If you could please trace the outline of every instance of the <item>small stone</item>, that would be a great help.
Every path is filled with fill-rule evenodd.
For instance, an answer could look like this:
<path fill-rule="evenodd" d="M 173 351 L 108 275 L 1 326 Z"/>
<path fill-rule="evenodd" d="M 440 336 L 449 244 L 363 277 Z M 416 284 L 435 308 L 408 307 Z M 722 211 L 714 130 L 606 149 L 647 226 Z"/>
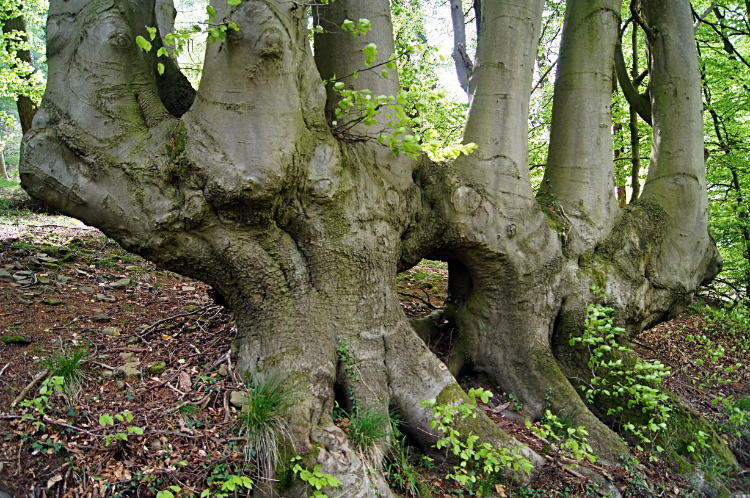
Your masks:
<path fill-rule="evenodd" d="M 29 271 L 18 271 L 13 275 L 16 276 L 20 276 L 25 277 L 33 275 L 33 272 Z"/>
<path fill-rule="evenodd" d="M 78 309 L 77 307 L 72 305 L 67 305 L 69 306 L 65 306 L 66 310 L 71 311 L 76 311 Z"/>
<path fill-rule="evenodd" d="M 0 337 L 0 341 L 6 344 L 28 345 L 33 342 L 32 339 L 20 335 L 14 334 L 16 335 L 5 335 Z"/>
<path fill-rule="evenodd" d="M 50 298 L 44 298 L 42 302 L 51 306 L 54 306 L 62 304 L 62 301 L 58 299 Z"/>
<path fill-rule="evenodd" d="M 229 402 L 235 407 L 240 408 L 244 405 L 247 405 L 247 400 L 246 396 L 243 392 L 239 391 L 233 391 L 230 396 Z"/>
<path fill-rule="evenodd" d="M 126 387 L 126 383 L 121 380 L 117 380 L 115 383 L 115 387 L 119 390 L 124 390 Z"/>
<path fill-rule="evenodd" d="M 124 352 L 119 354 L 123 362 L 127 363 L 132 361 L 134 357 L 134 353 L 132 352 Z"/>
<path fill-rule="evenodd" d="M 64 284 L 69 280 L 69 277 L 66 276 L 61 274 L 58 274 L 56 277 L 57 282 Z"/>
<path fill-rule="evenodd" d="M 125 288 L 131 284 L 131 279 L 129 278 L 123 278 L 121 279 L 109 284 L 109 286 L 116 289 L 120 289 Z"/>
<path fill-rule="evenodd" d="M 0 279 L 7 280 L 11 279 L 12 277 L 12 275 L 6 270 L 0 270 Z"/>
<path fill-rule="evenodd" d="M 151 443 L 150 447 L 150 451 L 154 453 L 156 453 L 160 451 L 162 447 L 162 443 L 158 440 L 156 440 Z"/>
<path fill-rule="evenodd" d="M 140 269 L 140 267 L 133 265 L 126 267 L 126 270 L 131 271 L 139 271 Z"/>
<path fill-rule="evenodd" d="M 17 301 L 22 304 L 29 305 L 33 303 L 32 301 L 24 299 L 18 296 Z"/>
<path fill-rule="evenodd" d="M 126 344 L 131 345 L 137 343 L 139 340 L 137 336 L 133 335 L 134 336 L 131 336 L 127 339 Z"/>
<path fill-rule="evenodd" d="M 59 264 L 53 263 L 44 262 L 43 261 L 42 266 L 51 268 L 55 268 L 55 269 L 60 267 Z"/>
<path fill-rule="evenodd" d="M 85 286 L 79 288 L 80 291 L 86 293 L 94 293 L 95 291 L 95 289 L 91 287 Z"/>
<path fill-rule="evenodd" d="M 114 372 L 111 370 L 106 369 L 108 370 L 103 370 L 101 374 L 103 378 L 107 379 L 108 380 L 113 378 L 114 376 Z"/>
<path fill-rule="evenodd" d="M 151 374 L 157 375 L 161 374 L 166 368 L 166 363 L 162 361 L 158 361 L 153 363 L 152 364 L 150 370 Z"/>
<path fill-rule="evenodd" d="M 182 286 L 182 291 L 185 292 L 193 292 L 195 291 L 195 287 L 189 286 Z"/>
<path fill-rule="evenodd" d="M 115 327 L 106 327 L 102 330 L 102 334 L 109 336 L 119 337 L 121 335 L 120 330 L 119 328 Z"/>
<path fill-rule="evenodd" d="M 132 381 L 137 380 L 140 376 L 141 372 L 140 367 L 140 362 L 130 362 L 125 364 L 118 368 L 124 375 L 126 381 Z"/>
<path fill-rule="evenodd" d="M 44 277 L 38 277 L 39 284 L 40 283 L 44 284 L 48 284 L 52 281 L 48 278 Z"/>
<path fill-rule="evenodd" d="M 103 310 L 99 308 L 92 308 L 92 310 L 93 312 L 98 314 L 103 313 Z"/>
<path fill-rule="evenodd" d="M 219 368 L 218 369 L 218 374 L 223 377 L 226 377 L 228 374 L 228 368 L 226 364 L 221 364 Z"/>
<path fill-rule="evenodd" d="M 97 314 L 99 315 L 95 315 L 93 318 L 98 321 L 102 321 L 106 322 L 110 320 L 110 318 L 108 315 L 104 314 Z"/>
<path fill-rule="evenodd" d="M 97 295 L 96 293 L 96 298 L 101 301 L 111 302 L 115 302 L 117 300 L 113 297 L 110 297 L 103 294 L 98 293 Z"/>
<path fill-rule="evenodd" d="M 159 300 L 157 301 L 164 302 L 169 302 L 169 298 L 167 297 L 161 297 L 157 299 Z"/>
<path fill-rule="evenodd" d="M 36 256 L 38 260 L 44 263 L 56 263 L 59 261 L 55 258 L 52 258 L 47 256 L 46 254 L 41 253 Z"/>

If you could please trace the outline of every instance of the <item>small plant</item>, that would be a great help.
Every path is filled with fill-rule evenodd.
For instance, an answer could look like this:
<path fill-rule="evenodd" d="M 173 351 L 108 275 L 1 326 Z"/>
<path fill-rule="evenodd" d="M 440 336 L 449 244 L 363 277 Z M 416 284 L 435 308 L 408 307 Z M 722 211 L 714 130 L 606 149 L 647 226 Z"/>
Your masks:
<path fill-rule="evenodd" d="M 383 452 L 382 447 L 389 445 L 389 438 L 393 433 L 390 429 L 391 426 L 389 412 L 376 407 L 363 411 L 357 410 L 354 416 L 350 417 L 344 427 L 344 430 L 352 441 L 356 450 L 374 463 L 382 460 Z"/>
<path fill-rule="evenodd" d="M 106 427 L 109 425 L 116 426 L 116 421 L 120 423 L 131 423 L 133 419 L 133 414 L 127 410 L 124 411 L 113 416 L 108 414 L 104 414 L 99 417 L 99 423 L 102 427 Z M 136 426 L 127 426 L 127 432 L 120 432 L 104 435 L 105 446 L 109 446 L 114 441 L 128 441 L 128 434 L 143 435 L 143 428 Z"/>
<path fill-rule="evenodd" d="M 275 468 L 278 457 L 278 444 L 283 437 L 290 438 L 288 425 L 285 416 L 289 408 L 294 405 L 297 385 L 289 382 L 288 377 L 282 377 L 273 372 L 266 375 L 256 374 L 254 377 L 248 373 L 245 378 L 247 404 L 243 405 L 235 427 L 240 435 L 245 437 L 247 442 L 246 457 L 255 461 L 261 476 L 268 476 Z"/>
<path fill-rule="evenodd" d="M 321 491 L 323 487 L 330 487 L 335 488 L 341 485 L 342 481 L 331 475 L 320 472 L 321 465 L 316 465 L 312 471 L 303 468 L 300 463 L 302 457 L 296 456 L 290 461 L 294 465 L 292 470 L 301 480 L 314 488 L 313 494 L 311 498 L 329 498 L 326 494 Z"/>
<path fill-rule="evenodd" d="M 467 393 L 472 403 L 463 403 L 457 407 L 448 405 L 437 405 L 435 399 L 421 401 L 421 407 L 431 406 L 433 413 L 432 427 L 440 430 L 443 435 L 434 446 L 438 449 L 444 449 L 453 453 L 460 461 L 459 465 L 454 466 L 454 473 L 447 476 L 464 486 L 470 483 L 476 485 L 481 474 L 485 477 L 494 476 L 505 469 L 522 470 L 527 473 L 531 471 L 532 466 L 530 461 L 521 455 L 518 446 L 511 451 L 506 448 L 496 448 L 488 442 L 479 441 L 479 436 L 472 433 L 462 436 L 455 426 L 458 417 L 464 419 L 477 417 L 476 403 L 478 398 L 486 403 L 493 394 L 480 388 L 470 389 Z"/>
<path fill-rule="evenodd" d="M 503 392 L 503 396 L 511 402 L 513 406 L 513 411 L 517 412 L 522 410 L 523 409 L 523 405 L 521 401 L 514 395 L 511 393 L 507 393 Z"/>
<path fill-rule="evenodd" d="M 543 439 L 549 441 L 557 446 L 557 453 L 561 452 L 572 457 L 579 462 L 584 459 L 589 459 L 593 464 L 597 460 L 590 445 L 586 442 L 588 433 L 583 426 L 571 427 L 566 420 L 552 414 L 550 410 L 546 410 L 545 416 L 536 424 L 532 424 L 527 420 L 526 425 L 529 429 Z"/>
<path fill-rule="evenodd" d="M 74 397 L 80 391 L 81 375 L 81 367 L 83 359 L 87 356 L 88 350 L 82 346 L 77 346 L 69 353 L 64 351 L 55 355 L 51 355 L 39 361 L 45 367 L 50 370 L 52 377 L 59 377 L 63 378 L 62 387 L 63 392 Z"/>
<path fill-rule="evenodd" d="M 243 489 L 249 491 L 253 489 L 253 483 L 252 479 L 246 476 L 240 476 L 233 474 L 226 474 L 217 466 L 209 479 L 209 488 L 205 488 L 200 495 L 201 498 L 209 498 L 212 496 L 219 498 L 224 498 Z"/>
<path fill-rule="evenodd" d="M 593 402 L 595 395 L 624 399 L 616 408 L 610 408 L 607 414 L 611 415 L 619 413 L 624 414 L 624 407 L 631 408 L 636 407 L 652 415 L 645 425 L 637 426 L 629 422 L 623 423 L 622 427 L 637 436 L 641 443 L 652 443 L 657 434 L 666 430 L 671 409 L 668 396 L 659 390 L 658 386 L 663 378 L 671 374 L 670 369 L 657 360 L 653 362 L 644 361 L 637 357 L 634 365 L 628 367 L 617 354 L 633 351 L 618 343 L 616 338 L 626 330 L 614 326 L 613 319 L 614 307 L 590 303 L 587 307 L 587 313 L 582 336 L 570 336 L 569 343 L 572 347 L 578 343 L 585 346 L 590 354 L 588 364 L 592 376 L 589 383 L 579 386 L 589 402 Z M 607 296 L 602 289 L 594 286 L 590 288 L 596 297 L 604 301 Z M 661 446 L 656 445 L 654 449 L 658 452 L 664 451 Z"/>
<path fill-rule="evenodd" d="M 165 490 L 160 491 L 156 493 L 156 498 L 174 498 L 174 493 L 179 493 L 181 490 L 180 486 L 172 485 Z"/>

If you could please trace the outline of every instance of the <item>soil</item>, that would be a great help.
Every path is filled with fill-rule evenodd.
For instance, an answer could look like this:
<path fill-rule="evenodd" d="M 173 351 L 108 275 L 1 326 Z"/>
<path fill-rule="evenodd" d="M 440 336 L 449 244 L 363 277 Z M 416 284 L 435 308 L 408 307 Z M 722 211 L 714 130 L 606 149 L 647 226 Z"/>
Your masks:
<path fill-rule="evenodd" d="M 66 217 L 17 213 L 0 220 L 0 489 L 14 497 L 56 497 L 73 498 L 115 496 L 197 496 L 206 489 L 221 497 L 221 484 L 246 470 L 245 444 L 235 431 L 239 411 L 229 402 L 233 391 L 247 391 L 247 385 L 237 375 L 227 352 L 235 332 L 231 312 L 213 300 L 209 286 L 161 269 L 127 252 L 97 230 Z M 724 403 L 713 403 L 714 399 L 738 400 L 748 396 L 748 348 L 737 348 L 736 336 L 709 323 L 698 305 L 696 315 L 685 315 L 643 333 L 636 341 L 637 352 L 646 359 L 658 359 L 673 369 L 664 386 L 680 394 L 720 429 L 743 467 L 750 465 L 750 429 L 733 426 Z M 498 392 L 472 378 L 460 379 L 465 387 L 481 386 L 495 392 L 488 404 L 479 405 L 504 429 L 550 459 L 531 486 L 521 490 L 508 483 L 486 483 L 483 490 L 460 485 L 447 476 L 453 468 L 433 462 L 403 445 L 399 450 L 405 465 L 394 455 L 384 469 L 396 492 L 405 497 L 416 496 L 407 483 L 419 481 L 436 497 L 473 496 L 604 496 L 604 492 L 566 457 L 526 428 L 522 406 L 509 394 Z M 635 452 L 641 464 L 629 459 L 619 467 L 604 468 L 589 462 L 583 466 L 607 478 L 625 496 L 689 496 L 695 491 L 662 460 L 649 462 L 649 455 Z M 421 316 L 441 307 L 445 297 L 448 271 L 444 263 L 427 261 L 399 276 L 397 283 L 406 315 Z M 80 366 L 71 369 L 64 390 L 46 393 L 39 375 L 51 366 L 59 372 L 73 359 L 80 358 Z M 714 466 L 711 471 L 731 489 L 747 489 L 746 473 Z M 451 332 L 447 330 L 432 348 L 442 357 L 450 354 Z M 23 391 L 25 401 L 10 405 Z"/>

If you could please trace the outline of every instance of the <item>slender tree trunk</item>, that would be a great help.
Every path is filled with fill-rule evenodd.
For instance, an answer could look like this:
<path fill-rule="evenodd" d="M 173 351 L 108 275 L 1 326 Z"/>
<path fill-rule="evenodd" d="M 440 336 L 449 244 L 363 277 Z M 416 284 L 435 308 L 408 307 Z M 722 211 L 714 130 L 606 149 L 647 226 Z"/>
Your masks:
<path fill-rule="evenodd" d="M 640 195 L 640 168 L 641 164 L 640 153 L 640 140 L 638 130 L 638 120 L 637 113 L 633 106 L 629 104 L 629 127 L 631 139 L 631 156 L 632 170 L 631 181 L 632 191 L 630 203 L 637 201 Z M 631 74 L 631 78 L 635 81 L 639 74 L 638 28 L 637 25 L 633 24 L 632 33 L 632 52 L 633 64 Z"/>
<path fill-rule="evenodd" d="M 452 56 L 454 60 L 457 74 L 460 86 L 471 100 L 471 96 L 469 92 L 469 81 L 473 68 L 473 64 L 467 52 L 466 35 L 465 26 L 466 22 L 464 13 L 462 0 L 450 0 L 451 15 L 453 31 L 454 46 Z"/>
<path fill-rule="evenodd" d="M 25 135 L 31 128 L 33 119 L 38 108 L 29 97 L 24 95 L 19 95 L 16 100 L 18 112 L 23 134 Z M 24 18 L 21 14 L 20 16 L 3 21 L 3 33 L 6 34 L 17 32 L 17 39 L 24 42 L 28 41 L 28 37 Z M 29 50 L 19 50 L 15 52 L 15 58 L 19 61 L 26 63 L 33 67 L 33 61 Z"/>
<path fill-rule="evenodd" d="M 4 157 L 4 153 L 1 149 L 0 152 L 0 172 L 6 180 L 10 179 L 6 169 L 6 165 Z"/>

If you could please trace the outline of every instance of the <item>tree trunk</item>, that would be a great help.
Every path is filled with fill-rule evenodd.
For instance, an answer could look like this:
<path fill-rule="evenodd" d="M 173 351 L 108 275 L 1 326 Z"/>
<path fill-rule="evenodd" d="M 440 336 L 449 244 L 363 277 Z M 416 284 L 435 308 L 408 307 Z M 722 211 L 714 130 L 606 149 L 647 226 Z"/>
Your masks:
<path fill-rule="evenodd" d="M 33 119 L 37 110 L 38 109 L 29 96 L 19 95 L 16 100 L 18 112 L 23 134 L 25 135 L 31 128 Z M 9 34 L 15 31 L 19 40 L 24 42 L 28 41 L 28 37 L 26 29 L 26 25 L 23 15 L 17 17 L 5 20 L 2 29 L 4 34 Z M 15 59 L 28 64 L 29 66 L 33 67 L 33 61 L 29 50 L 19 50 L 15 52 Z M 7 47 L 9 51 L 11 47 Z"/>
<path fill-rule="evenodd" d="M 638 130 L 637 112 L 633 105 L 629 105 L 629 127 L 631 138 L 632 173 L 631 178 L 632 193 L 630 203 L 637 201 L 640 195 L 640 168 L 641 164 L 640 151 L 640 140 Z M 639 76 L 638 27 L 634 24 L 632 30 L 632 52 L 633 64 L 631 74 L 633 81 Z"/>
<path fill-rule="evenodd" d="M 655 137 L 660 137 L 642 202 L 623 216 L 614 197 L 609 98 L 619 7 L 613 0 L 570 1 L 564 30 L 546 186 L 538 201 L 533 195 L 528 170 L 527 124 L 530 92 L 544 0 L 484 1 L 478 4 L 480 35 L 470 90 L 473 95 L 464 140 L 478 144 L 476 152 L 445 165 L 399 156 L 373 141 L 335 139 L 326 118 L 338 104 L 338 95 L 320 82 L 335 75 L 349 88 L 394 96 L 399 90 L 398 77 L 365 70 L 362 48 L 376 42 L 379 61 L 387 61 L 394 48 L 387 0 L 338 0 L 317 12 L 326 32 L 316 36 L 314 58 L 308 41 L 306 8 L 293 2 L 247 0 L 236 6 L 213 0 L 216 18 L 236 23 L 240 31 L 227 30 L 226 41 L 208 45 L 199 93 L 191 94 L 175 64 L 166 79 L 157 76 L 155 53 L 139 51 L 133 40 L 156 23 L 153 0 L 140 0 L 135 8 L 119 8 L 122 1 L 70 3 L 52 0 L 48 34 L 49 79 L 47 92 L 33 129 L 23 141 L 21 183 L 33 195 L 103 231 L 126 247 L 172 270 L 206 281 L 224 295 L 236 314 L 238 332 L 232 348 L 241 372 L 288 372 L 301 389 L 289 415 L 294 444 L 285 446 L 276 476 L 290 472 L 286 464 L 294 453 L 344 482 L 328 496 L 364 497 L 387 492 L 380 473 L 371 471 L 331 418 L 335 401 L 352 411 L 351 392 L 359 410 L 397 408 L 407 424 L 406 432 L 425 449 L 435 443 L 430 410 L 419 405 L 426 398 L 453 405 L 467 399 L 453 376 L 471 368 L 520 398 L 531 415 L 541 416 L 547 396 L 556 412 L 572 416 L 589 428 L 592 445 L 607 462 L 628 451 L 617 436 L 592 414 L 567 378 L 582 365 L 565 360 L 561 341 L 563 324 L 579 327 L 594 283 L 604 287 L 618 304 L 618 317 L 632 334 L 682 309 L 699 283 L 711 278 L 719 257 L 707 234 L 705 178 L 694 163 L 695 145 L 679 143 L 680 136 L 701 142 L 700 96 L 693 102 L 694 73 L 672 65 L 671 53 L 692 47 L 681 31 L 690 9 L 675 0 L 669 3 L 679 22 L 650 5 L 648 20 L 659 28 L 653 81 Z M 455 325 L 458 336 L 448 366 L 438 360 L 412 330 L 397 301 L 396 274 L 428 255 L 449 261 L 450 295 L 445 314 Z M 511 449 L 521 446 L 483 415 L 458 429 Z M 374 31 L 355 39 L 337 28 L 345 20 L 370 19 Z M 300 497 L 305 486 L 297 481 L 280 495 Z M 364 133 L 379 132 L 389 119 L 380 115 L 378 124 L 359 128 Z M 688 203 L 679 210 L 669 195 L 680 195 Z M 181 97 L 168 101 L 172 83 Z M 671 105 L 680 119 L 667 121 Z M 353 361 L 341 361 L 342 347 Z M 536 464 L 540 457 L 521 449 Z"/>
<path fill-rule="evenodd" d="M 4 157 L 4 153 L 1 149 L 0 152 L 0 172 L 6 180 L 10 179 L 6 169 L 6 165 Z"/>

